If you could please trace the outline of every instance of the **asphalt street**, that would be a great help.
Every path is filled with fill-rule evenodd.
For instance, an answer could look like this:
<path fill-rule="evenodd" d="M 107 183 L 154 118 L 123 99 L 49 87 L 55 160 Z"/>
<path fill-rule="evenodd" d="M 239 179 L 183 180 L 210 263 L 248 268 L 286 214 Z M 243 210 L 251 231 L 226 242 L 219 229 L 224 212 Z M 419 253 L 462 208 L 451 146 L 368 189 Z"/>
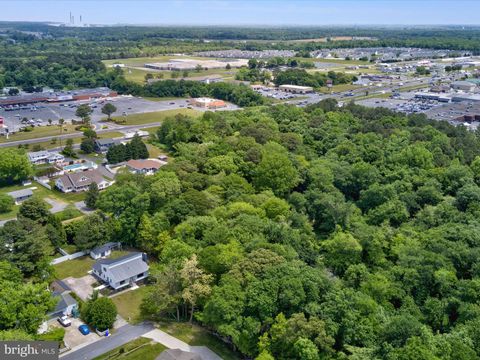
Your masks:
<path fill-rule="evenodd" d="M 81 136 L 83 132 L 75 132 L 75 133 L 60 135 L 37 138 L 25 140 L 12 141 L 3 143 L 0 143 L 0 148 L 4 147 L 8 147 L 17 146 L 23 144 L 31 144 L 48 141 L 53 138 L 62 139 L 75 138 Z M 123 131 L 121 132 L 130 131 L 134 131 L 154 127 L 160 126 L 162 122 L 155 122 L 157 123 L 152 123 L 140 125 L 119 126 L 114 128 L 95 130 L 98 134 L 115 131 Z"/>
<path fill-rule="evenodd" d="M 90 360 L 127 343 L 138 338 L 154 329 L 153 324 L 140 324 L 134 326 L 128 324 L 121 327 L 112 335 L 103 339 L 82 347 L 77 350 L 73 349 L 60 356 L 60 359 L 65 360 Z"/>

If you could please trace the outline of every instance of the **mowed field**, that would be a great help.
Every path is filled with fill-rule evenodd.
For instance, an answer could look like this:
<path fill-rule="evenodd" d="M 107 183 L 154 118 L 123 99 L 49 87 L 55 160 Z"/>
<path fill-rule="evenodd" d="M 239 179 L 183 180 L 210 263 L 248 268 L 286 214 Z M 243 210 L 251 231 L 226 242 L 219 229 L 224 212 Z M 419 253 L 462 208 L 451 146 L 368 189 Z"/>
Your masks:
<path fill-rule="evenodd" d="M 190 116 L 195 117 L 201 114 L 201 112 L 193 109 L 176 109 L 172 110 L 169 110 L 137 114 L 128 115 L 124 117 L 112 117 L 113 121 L 117 121 L 122 124 L 127 125 L 134 125 L 147 124 L 151 123 L 160 122 L 166 118 L 174 116 L 178 114 Z"/>

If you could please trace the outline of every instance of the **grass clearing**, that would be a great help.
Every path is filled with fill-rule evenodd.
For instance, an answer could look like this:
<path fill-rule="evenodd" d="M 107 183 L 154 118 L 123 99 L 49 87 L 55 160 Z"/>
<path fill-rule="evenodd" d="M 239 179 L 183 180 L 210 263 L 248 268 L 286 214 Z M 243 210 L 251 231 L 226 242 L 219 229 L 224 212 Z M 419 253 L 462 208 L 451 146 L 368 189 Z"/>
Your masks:
<path fill-rule="evenodd" d="M 147 124 L 151 123 L 160 122 L 166 118 L 174 116 L 179 114 L 196 117 L 202 112 L 192 109 L 175 109 L 173 110 L 169 110 L 154 112 L 135 114 L 128 115 L 124 117 L 113 117 L 112 120 L 117 121 L 122 124 L 127 125 L 136 125 Z"/>
<path fill-rule="evenodd" d="M 68 205 L 64 210 L 55 214 L 56 217 L 59 218 L 61 222 L 75 218 L 77 218 L 83 215 L 84 214 L 73 205 Z"/>
<path fill-rule="evenodd" d="M 92 265 L 96 262 L 90 256 L 87 255 L 85 256 L 72 260 L 68 260 L 53 266 L 56 279 L 64 279 L 68 277 L 80 278 L 87 275 L 92 268 Z"/>
<path fill-rule="evenodd" d="M 80 278 L 81 277 L 86 276 L 91 269 L 96 260 L 92 259 L 89 255 L 87 255 L 76 259 L 70 260 L 57 264 L 53 266 L 55 273 L 55 278 L 60 279 L 64 279 L 68 277 Z M 109 258 L 114 259 L 129 253 L 129 251 L 123 250 L 114 250 Z"/>
<path fill-rule="evenodd" d="M 94 360 L 111 360 L 115 359 L 132 360 L 153 360 L 162 352 L 167 348 L 161 344 L 153 342 L 152 340 L 144 338 L 139 338 L 112 350 L 98 357 L 94 358 Z"/>
<path fill-rule="evenodd" d="M 146 145 L 149 153 L 149 157 L 152 158 L 157 158 L 159 155 L 163 155 L 164 153 L 156 146 L 152 144 L 148 144 L 148 142 Z"/>
<path fill-rule="evenodd" d="M 67 197 L 63 197 L 61 192 L 57 190 L 50 190 L 44 187 L 37 182 L 33 181 L 32 180 L 32 184 L 27 186 L 19 185 L 14 185 L 2 187 L 0 189 L 0 193 L 6 193 L 18 190 L 27 189 L 32 189 L 33 193 L 33 196 L 43 199 L 48 197 L 56 200 L 60 200 L 70 202 L 72 201 Z M 9 213 L 3 213 L 5 214 L 0 214 L 0 218 L 6 219 L 11 218 Z M 11 213 L 15 213 L 14 218 L 18 210 L 19 206 L 15 206 Z M 81 195 L 84 196 L 84 194 Z"/>
<path fill-rule="evenodd" d="M 147 293 L 149 288 L 148 286 L 142 286 L 135 290 L 129 291 L 111 298 L 115 304 L 118 312 L 123 318 L 131 323 L 137 323 L 142 320 L 140 312 L 140 305 L 143 299 Z"/>
<path fill-rule="evenodd" d="M 52 136 L 58 136 L 64 134 L 81 133 L 75 130 L 75 125 L 68 124 L 63 126 L 63 132 L 60 131 L 60 127 L 56 126 L 42 126 L 33 128 L 33 130 L 28 132 L 19 132 L 10 135 L 7 140 L 5 136 L 0 138 L 0 143 L 9 143 L 7 142 L 26 140 L 45 137 Z"/>
<path fill-rule="evenodd" d="M 326 94 L 330 93 L 331 92 L 343 92 L 353 90 L 360 88 L 360 86 L 351 84 L 337 84 L 339 85 L 335 85 L 330 89 L 326 87 L 323 87 L 319 89 L 320 92 Z"/>
<path fill-rule="evenodd" d="M 218 355 L 225 360 L 237 360 L 242 358 L 240 354 L 230 349 L 228 345 L 218 338 L 210 333 L 206 329 L 193 324 L 172 322 L 170 323 L 163 323 L 159 324 L 161 329 L 173 336 L 174 336 L 190 345 L 197 346 L 206 346 L 216 353 Z"/>

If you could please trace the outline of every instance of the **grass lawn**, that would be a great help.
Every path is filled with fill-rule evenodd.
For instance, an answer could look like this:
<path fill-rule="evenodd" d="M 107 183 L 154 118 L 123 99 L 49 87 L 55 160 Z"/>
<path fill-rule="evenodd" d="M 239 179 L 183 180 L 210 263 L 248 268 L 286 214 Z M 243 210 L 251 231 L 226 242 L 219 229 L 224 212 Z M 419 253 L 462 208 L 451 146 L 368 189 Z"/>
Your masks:
<path fill-rule="evenodd" d="M 72 204 L 67 206 L 64 210 L 55 214 L 62 222 L 66 220 L 68 220 L 79 217 L 83 215 L 84 214 L 73 205 Z"/>
<path fill-rule="evenodd" d="M 322 87 L 320 90 L 320 92 L 324 93 L 337 92 L 341 92 L 358 89 L 361 86 L 350 84 L 338 84 L 340 85 L 335 85 L 330 89 L 329 89 L 326 87 Z"/>
<path fill-rule="evenodd" d="M 70 254 L 72 254 L 78 251 L 77 247 L 73 244 L 67 244 L 61 247 L 61 248 Z"/>
<path fill-rule="evenodd" d="M 58 279 L 64 279 L 68 277 L 80 278 L 87 275 L 88 271 L 90 271 L 95 261 L 91 257 L 87 255 L 76 259 L 64 261 L 64 262 L 54 265 L 53 267 L 55 271 L 55 277 Z"/>
<path fill-rule="evenodd" d="M 190 345 L 197 346 L 206 346 L 209 348 L 225 360 L 237 360 L 242 358 L 241 355 L 233 351 L 224 342 L 208 332 L 207 330 L 199 326 L 185 323 L 170 322 L 172 323 L 161 323 L 160 328 L 171 335 L 174 336 Z"/>
<path fill-rule="evenodd" d="M 157 146 L 150 144 L 147 143 L 146 145 L 149 153 L 149 157 L 153 158 L 157 158 L 160 155 L 164 154 Z"/>
<path fill-rule="evenodd" d="M 111 298 L 115 304 L 117 308 L 118 313 L 126 320 L 132 323 L 137 323 L 142 320 L 140 317 L 140 305 L 149 288 L 148 286 L 142 286 L 135 290 L 129 291 L 120 295 L 115 296 Z"/>
<path fill-rule="evenodd" d="M 9 136 L 9 139 L 6 139 L 6 137 L 0 137 L 0 143 L 5 143 L 13 141 L 25 140 L 44 137 L 50 136 L 54 136 L 64 134 L 69 134 L 77 132 L 74 125 L 68 124 L 63 126 L 63 132 L 60 132 L 60 128 L 56 126 L 47 126 L 35 127 L 32 131 L 26 132 L 18 132 Z"/>
<path fill-rule="evenodd" d="M 53 266 L 55 271 L 55 277 L 58 279 L 63 279 L 68 277 L 72 277 L 79 278 L 87 275 L 88 271 L 90 271 L 92 267 L 96 260 L 94 260 L 88 255 L 75 259 L 69 260 Z M 114 250 L 109 258 L 114 259 L 129 253 L 129 251 L 121 250 Z"/>
<path fill-rule="evenodd" d="M 154 112 L 135 114 L 128 115 L 124 117 L 112 117 L 113 120 L 125 125 L 132 125 L 147 124 L 151 123 L 160 122 L 166 118 L 180 114 L 191 116 L 196 116 L 200 114 L 200 112 L 196 110 L 190 109 L 175 109 L 173 110 L 169 110 Z"/>
<path fill-rule="evenodd" d="M 162 352 L 167 348 L 160 344 L 154 342 L 149 339 L 143 338 L 139 338 L 108 352 L 94 359 L 95 360 L 124 359 L 122 360 L 153 360 Z"/>
<path fill-rule="evenodd" d="M 16 218 L 17 215 L 19 210 L 20 206 L 14 205 L 11 211 L 4 213 L 0 213 L 0 220 L 7 220 Z"/>
<path fill-rule="evenodd" d="M 60 192 L 55 190 L 50 190 L 44 187 L 36 182 L 32 181 L 32 184 L 28 186 L 16 185 L 0 187 L 0 193 L 6 193 L 18 190 L 33 188 L 33 196 L 43 199 L 47 197 L 56 199 L 61 200 L 66 200 L 59 196 Z M 0 219 L 8 219 L 16 216 L 19 206 L 14 206 L 14 209 L 9 213 L 0 214 Z"/>

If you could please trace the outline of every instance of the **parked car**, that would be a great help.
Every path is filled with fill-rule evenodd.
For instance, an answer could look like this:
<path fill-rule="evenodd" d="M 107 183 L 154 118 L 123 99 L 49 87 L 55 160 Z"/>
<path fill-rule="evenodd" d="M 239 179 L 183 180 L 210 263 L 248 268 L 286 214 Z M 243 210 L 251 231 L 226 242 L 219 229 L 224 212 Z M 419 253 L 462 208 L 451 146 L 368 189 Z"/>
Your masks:
<path fill-rule="evenodd" d="M 71 320 L 66 316 L 62 316 L 57 319 L 60 324 L 64 327 L 68 327 L 71 326 Z"/>
<path fill-rule="evenodd" d="M 87 335 L 91 332 L 90 331 L 87 325 L 85 324 L 81 325 L 80 325 L 78 329 L 79 329 L 79 330 L 83 335 Z"/>

